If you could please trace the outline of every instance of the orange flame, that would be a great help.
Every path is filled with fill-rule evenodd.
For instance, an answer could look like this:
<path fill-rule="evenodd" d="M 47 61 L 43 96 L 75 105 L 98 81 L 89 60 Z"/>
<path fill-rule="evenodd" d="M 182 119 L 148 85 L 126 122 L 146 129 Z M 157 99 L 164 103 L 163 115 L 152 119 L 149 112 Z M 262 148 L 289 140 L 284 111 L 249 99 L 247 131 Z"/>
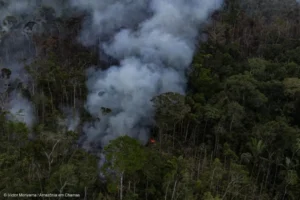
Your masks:
<path fill-rule="evenodd" d="M 150 143 L 154 144 L 156 141 L 152 138 L 150 138 Z"/>

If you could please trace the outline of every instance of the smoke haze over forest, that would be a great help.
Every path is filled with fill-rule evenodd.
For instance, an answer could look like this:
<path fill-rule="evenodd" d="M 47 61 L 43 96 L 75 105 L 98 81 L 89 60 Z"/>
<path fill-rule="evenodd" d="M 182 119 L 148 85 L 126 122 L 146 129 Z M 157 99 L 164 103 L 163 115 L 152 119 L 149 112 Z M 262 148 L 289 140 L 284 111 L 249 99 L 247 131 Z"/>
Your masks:
<path fill-rule="evenodd" d="M 30 0 L 21 2 L 17 0 L 13 1 L 3 1 L 0 18 L 2 22 L 2 43 L 3 49 L 1 54 L 4 59 L 3 65 L 12 71 L 9 82 L 21 81 L 26 87 L 30 87 L 30 77 L 21 78 L 26 73 L 23 67 L 24 63 L 17 62 L 25 58 L 29 61 L 37 54 L 31 39 L 31 34 L 45 34 L 56 27 L 50 22 L 68 12 L 67 17 L 77 16 L 81 11 L 87 15 L 77 40 L 86 46 L 97 46 L 109 56 L 119 61 L 120 66 L 112 66 L 106 70 L 100 70 L 92 66 L 87 71 L 87 87 L 89 92 L 85 106 L 88 112 L 95 118 L 99 118 L 100 122 L 84 123 L 84 132 L 88 142 L 97 140 L 101 145 L 106 145 L 108 141 L 122 135 L 128 135 L 146 143 L 149 136 L 149 127 L 153 125 L 153 116 L 154 112 L 151 99 L 160 94 L 167 92 L 175 92 L 184 94 L 186 87 L 186 69 L 190 66 L 196 46 L 196 39 L 202 24 L 206 23 L 211 13 L 221 7 L 223 1 L 194 0 L 188 1 L 178 0 L 174 1 L 166 0 L 108 1 L 95 1 L 77 0 L 63 1 L 62 5 L 56 1 L 38 1 Z M 12 96 L 15 100 L 10 102 L 11 111 L 22 109 L 26 116 L 26 125 L 32 125 L 35 113 L 29 102 L 20 95 L 18 97 Z M 106 114 L 100 113 L 102 107 L 111 109 L 112 113 Z M 37 11 L 44 6 L 54 10 Z M 10 95 L 17 95 L 16 91 Z"/>
<path fill-rule="evenodd" d="M 46 194 L 75 194 L 86 200 L 240 200 L 300 200 L 300 192 L 300 3 L 296 0 L 68 0 L 0 0 L 0 199 L 5 199 L 4 195 L 17 194 L 35 195 Z"/>

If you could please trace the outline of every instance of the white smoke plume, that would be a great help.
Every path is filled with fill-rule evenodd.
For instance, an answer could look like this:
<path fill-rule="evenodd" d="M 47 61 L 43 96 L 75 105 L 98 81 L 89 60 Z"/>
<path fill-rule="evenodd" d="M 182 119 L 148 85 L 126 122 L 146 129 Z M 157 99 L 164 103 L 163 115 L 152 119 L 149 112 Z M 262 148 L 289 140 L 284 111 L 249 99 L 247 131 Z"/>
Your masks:
<path fill-rule="evenodd" d="M 208 0 L 126 0 L 122 1 L 114 0 L 72 0 L 72 5 L 89 13 L 90 17 L 86 23 L 79 40 L 86 45 L 93 45 L 100 41 L 99 48 L 103 49 L 106 54 L 120 60 L 120 65 L 111 67 L 107 70 L 90 69 L 87 74 L 88 78 L 87 86 L 89 90 L 86 107 L 91 115 L 100 120 L 91 124 L 86 124 L 84 130 L 87 136 L 87 143 L 98 141 L 103 147 L 110 140 L 125 134 L 139 139 L 143 142 L 147 142 L 149 128 L 152 124 L 153 108 L 150 100 L 155 96 L 165 92 L 173 92 L 184 93 L 186 84 L 185 70 L 190 66 L 195 48 L 196 38 L 201 24 L 206 22 L 211 12 L 221 7 L 223 1 L 219 0 L 212 1 Z M 101 111 L 102 107 L 111 109 L 111 113 L 105 113 Z"/>
<path fill-rule="evenodd" d="M 1 57 L 0 66 L 0 70 L 8 69 L 10 73 L 10 76 L 2 72 L 1 74 L 0 81 L 1 110 L 5 110 L 10 112 L 10 115 L 7 117 L 11 120 L 25 123 L 30 129 L 35 121 L 34 110 L 33 105 L 21 94 L 21 90 L 19 84 L 21 83 L 24 89 L 29 87 L 31 83 L 30 78 L 25 69 L 24 70 L 24 65 L 29 63 L 19 61 L 24 54 L 25 58 L 29 58 L 30 51 L 31 53 L 31 49 L 28 45 L 23 46 L 26 42 L 20 38 L 16 38 L 14 43 L 9 42 L 11 38 L 7 38 L 9 39 L 4 41 L 0 46 L 0 59 Z M 23 50 L 18 50 L 19 47 Z"/>
<path fill-rule="evenodd" d="M 31 128 L 35 121 L 35 119 L 34 114 L 33 116 L 34 110 L 32 104 L 19 93 L 18 92 L 14 92 L 10 94 L 9 103 L 9 109 L 10 115 L 8 115 L 8 118 L 11 120 L 21 122 L 26 124 L 28 126 L 27 127 Z"/>
<path fill-rule="evenodd" d="M 186 85 L 185 73 L 191 62 L 199 29 L 208 19 L 210 14 L 222 6 L 223 0 L 113 0 L 0 0 L 0 45 L 2 49 L 0 51 L 1 63 L 14 72 L 13 64 L 21 57 L 31 57 L 35 50 L 28 37 L 28 31 L 25 31 L 25 36 L 21 37 L 20 32 L 24 33 L 24 24 L 30 20 L 34 21 L 35 32 L 43 32 L 46 25 L 45 18 L 38 10 L 43 6 L 53 7 L 57 16 L 64 15 L 70 16 L 80 12 L 90 15 L 84 23 L 79 39 L 81 43 L 87 46 L 97 46 L 106 54 L 120 61 L 120 66 L 112 66 L 106 70 L 98 70 L 95 66 L 88 70 L 87 74 L 88 78 L 87 85 L 89 92 L 86 104 L 87 111 L 95 118 L 101 119 L 92 123 L 85 123 L 84 130 L 87 137 L 86 145 L 88 146 L 90 141 L 97 142 L 102 146 L 106 145 L 108 141 L 124 134 L 137 138 L 144 142 L 147 141 L 149 128 L 152 124 L 154 111 L 150 100 L 155 96 L 165 92 L 173 92 L 184 93 Z M 13 30 L 17 30 L 18 37 L 12 37 Z M 106 108 L 112 112 L 105 113 Z M 78 124 L 77 117 L 74 124 Z M 26 110 L 31 112 L 31 108 Z"/>
<path fill-rule="evenodd" d="M 75 131 L 80 123 L 80 116 L 78 110 L 77 110 L 74 108 L 66 106 L 62 106 L 61 109 L 64 115 L 64 119 L 60 119 L 60 124 L 67 128 L 67 131 Z"/>
<path fill-rule="evenodd" d="M 25 123 L 30 129 L 35 122 L 34 109 L 30 101 L 29 101 L 21 94 L 20 90 L 16 89 L 9 93 L 9 85 L 16 88 L 19 83 L 22 83 L 24 87 L 28 86 L 29 82 L 29 78 L 21 64 L 15 63 L 10 63 L 7 68 L 10 69 L 11 75 L 7 77 L 7 74 L 0 73 L 1 74 L 0 83 L 0 98 L 1 104 L 0 108 L 3 110 L 9 111 L 9 115 L 7 116 L 9 120 L 21 122 Z"/>

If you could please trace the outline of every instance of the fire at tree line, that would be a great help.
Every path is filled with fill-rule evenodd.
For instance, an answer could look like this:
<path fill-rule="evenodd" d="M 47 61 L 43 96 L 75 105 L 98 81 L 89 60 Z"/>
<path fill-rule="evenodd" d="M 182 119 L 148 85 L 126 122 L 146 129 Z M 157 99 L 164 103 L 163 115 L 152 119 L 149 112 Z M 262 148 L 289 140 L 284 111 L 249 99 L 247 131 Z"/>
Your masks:
<path fill-rule="evenodd" d="M 0 17 L 1 21 L 0 45 L 0 199 L 5 199 L 4 194 L 80 194 L 73 199 L 96 200 L 300 200 L 300 16 L 300 7 L 295 0 L 280 1 L 256 0 L 233 0 L 217 1 L 223 6 L 206 13 L 197 32 L 196 47 L 191 64 L 185 69 L 175 68 L 165 72 L 155 67 L 173 62 L 164 58 L 173 58 L 163 50 L 177 57 L 191 49 L 175 49 L 187 46 L 173 39 L 174 46 L 164 48 L 155 43 L 163 55 L 157 55 L 147 48 L 143 49 L 143 55 L 138 51 L 139 45 L 153 45 L 143 41 L 143 29 L 159 28 L 158 32 L 170 28 L 178 38 L 193 38 L 193 30 L 178 31 L 176 24 L 169 27 L 148 24 L 150 16 L 166 18 L 163 12 L 143 14 L 148 8 L 140 3 L 119 14 L 135 13 L 140 19 L 130 16 L 130 20 L 141 27 L 140 35 L 119 31 L 132 25 L 124 23 L 124 27 L 110 26 L 108 19 L 114 24 L 123 23 L 124 18 L 114 18 L 103 10 L 107 15 L 99 20 L 107 32 L 101 34 L 86 21 L 89 10 L 79 11 L 75 14 L 54 16 L 60 11 L 50 7 L 58 2 L 42 0 L 47 6 L 39 7 L 38 13 L 47 21 L 46 31 L 38 28 L 42 22 L 24 15 L 4 16 L 1 6 L 9 12 L 13 4 L 21 1 L 11 0 L 11 4 L 7 1 L 0 1 Z M 134 97 L 147 92 L 151 98 L 145 104 L 142 96 L 140 102 Z M 114 6 L 103 8 L 122 11 L 123 7 L 112 0 Z M 166 91 L 156 93 L 156 79 Z M 110 27 L 114 30 L 114 38 L 105 43 L 111 33 Z M 114 126 L 103 128 L 103 122 L 118 124 Z M 130 44 L 136 42 L 132 37 L 140 39 L 137 46 L 131 48 Z M 178 7 L 166 6 L 166 10 L 173 12 Z M 146 0 L 141 2 L 156 2 L 159 8 L 167 4 Z M 146 63 L 143 69 L 131 67 Z M 166 79 L 174 86 L 163 86 Z M 132 132 L 127 130 L 128 124 L 132 124 Z M 85 26 L 93 31 L 82 32 Z M 155 74 L 149 78 L 147 69 Z M 27 20 L 23 24 L 18 22 L 23 18 Z M 99 7 L 94 3 L 89 9 Z M 174 21 L 182 19 L 173 15 Z M 80 0 L 83 7 L 89 5 Z M 130 83 L 139 83 L 138 88 Z M 90 70 L 91 66 L 97 66 L 95 70 Z M 98 97 L 101 105 L 95 103 Z M 106 86 L 98 88 L 98 83 Z M 184 93 L 176 86 L 184 88 Z M 99 69 L 106 73 L 99 74 Z M 186 63 L 179 59 L 178 63 Z M 139 72 L 132 76 L 135 70 Z"/>

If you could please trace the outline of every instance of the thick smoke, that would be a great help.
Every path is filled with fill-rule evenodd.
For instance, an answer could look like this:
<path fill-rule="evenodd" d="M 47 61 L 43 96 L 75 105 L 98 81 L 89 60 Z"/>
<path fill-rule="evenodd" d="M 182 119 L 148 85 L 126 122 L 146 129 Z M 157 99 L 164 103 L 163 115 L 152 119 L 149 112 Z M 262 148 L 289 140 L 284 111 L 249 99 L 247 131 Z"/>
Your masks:
<path fill-rule="evenodd" d="M 87 138 L 86 143 L 87 148 L 92 140 L 102 146 L 108 143 L 108 141 L 122 135 L 126 134 L 146 142 L 149 129 L 153 123 L 153 117 L 154 111 L 150 100 L 155 96 L 165 92 L 173 92 L 184 93 L 186 85 L 185 73 L 192 60 L 197 36 L 200 26 L 206 22 L 211 12 L 221 7 L 222 0 L 119 0 L 4 0 L 0 1 L 0 67 L 9 69 L 13 73 L 7 82 L 11 83 L 17 80 L 26 87 L 30 87 L 30 79 L 23 68 L 25 62 L 29 63 L 37 52 L 31 39 L 31 32 L 38 33 L 49 32 L 49 21 L 58 16 L 71 16 L 80 13 L 84 13 L 88 16 L 85 21 L 79 39 L 82 44 L 88 46 L 98 46 L 101 51 L 120 62 L 120 66 L 112 66 L 106 70 L 98 70 L 95 66 L 87 71 L 88 80 L 87 85 L 89 92 L 85 107 L 91 115 L 99 120 L 92 123 L 85 123 L 84 130 Z M 32 107 L 27 100 L 21 99 L 20 93 L 16 90 L 11 92 L 9 98 L 17 100 L 10 102 L 9 108 L 14 114 L 17 109 L 25 111 L 28 119 L 34 119 Z M 73 123 L 66 122 L 71 130 L 78 125 L 78 117 Z M 45 12 L 41 12 L 42 5 L 53 8 Z M 26 120 L 27 125 L 33 124 L 33 120 Z M 0 86 L 2 92 L 6 87 Z M 20 63 L 25 57 L 26 61 Z"/>
<path fill-rule="evenodd" d="M 97 42 L 102 41 L 106 41 L 112 36 L 119 30 L 123 28 L 135 28 L 138 24 L 144 20 L 150 15 L 148 7 L 149 7 L 149 0 L 134 0 L 136 1 L 128 0 L 89 0 L 90 1 L 82 0 L 70 0 L 72 6 L 78 9 L 78 10 L 86 12 L 91 17 L 85 21 L 84 28 L 81 33 L 80 40 L 83 44 L 90 46 L 94 46 Z"/>
<path fill-rule="evenodd" d="M 102 146 L 107 144 L 109 140 L 125 134 L 140 139 L 143 143 L 147 141 L 149 128 L 152 123 L 154 111 L 150 100 L 155 96 L 165 92 L 173 92 L 184 93 L 186 85 L 185 71 L 190 64 L 194 53 L 197 34 L 202 23 L 206 21 L 212 11 L 219 9 L 223 1 L 199 0 L 143 0 L 131 1 L 106 0 L 100 1 L 73 0 L 71 5 L 90 13 L 90 17 L 86 23 L 79 40 L 86 45 L 97 44 L 100 40 L 99 47 L 108 55 L 120 60 L 120 65 L 111 67 L 107 70 L 90 69 L 87 74 L 88 78 L 87 86 L 89 90 L 86 107 L 91 115 L 100 120 L 91 124 L 86 124 L 84 130 L 87 136 L 87 147 L 90 141 L 98 141 Z M 110 113 L 102 112 L 103 108 L 111 109 Z"/>

